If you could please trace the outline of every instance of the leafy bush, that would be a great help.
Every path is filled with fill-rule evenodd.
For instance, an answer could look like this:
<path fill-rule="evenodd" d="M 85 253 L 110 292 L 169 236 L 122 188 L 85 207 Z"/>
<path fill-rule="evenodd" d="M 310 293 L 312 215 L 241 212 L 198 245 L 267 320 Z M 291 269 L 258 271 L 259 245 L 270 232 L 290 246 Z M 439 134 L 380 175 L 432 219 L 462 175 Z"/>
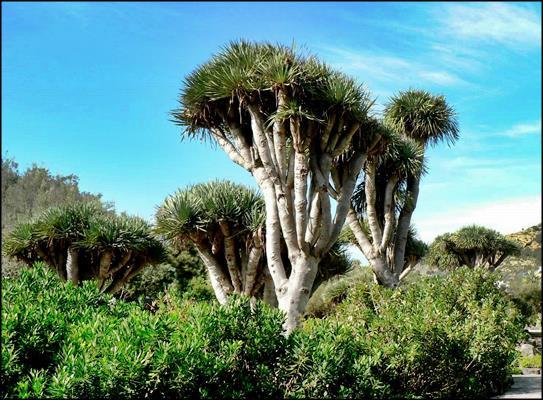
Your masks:
<path fill-rule="evenodd" d="M 308 319 L 301 328 L 287 338 L 281 335 L 282 313 L 259 301 L 233 296 L 225 307 L 215 302 L 200 302 L 185 294 L 171 290 L 159 299 L 152 313 L 135 302 L 126 302 L 99 292 L 95 285 L 86 281 L 82 287 L 61 284 L 54 273 L 42 266 L 22 272 L 19 280 L 4 279 L 2 295 L 2 397 L 78 397 L 123 398 L 204 397 L 275 397 L 409 398 L 484 397 L 503 389 L 515 355 L 515 344 L 521 338 L 524 322 L 517 310 L 489 278 L 477 271 L 458 270 L 446 277 L 429 278 L 395 291 L 364 282 L 349 287 L 345 300 L 323 319 Z M 192 285 L 197 294 L 202 280 L 196 277 Z"/>
<path fill-rule="evenodd" d="M 379 360 L 376 372 L 397 396 L 419 396 L 435 398 L 451 397 L 458 398 L 484 397 L 496 392 L 503 391 L 508 382 L 509 369 L 515 358 L 515 345 L 523 336 L 525 320 L 518 310 L 496 286 L 495 277 L 479 270 L 471 271 L 463 268 L 444 277 L 426 278 L 409 286 L 393 291 L 374 285 L 359 285 L 350 292 L 345 302 L 339 305 L 331 317 L 346 326 L 350 326 L 355 340 L 367 343 L 366 348 L 377 353 Z"/>
<path fill-rule="evenodd" d="M 524 356 L 519 359 L 519 364 L 520 368 L 541 368 L 541 354 L 534 354 L 536 355 L 528 356 Z"/>

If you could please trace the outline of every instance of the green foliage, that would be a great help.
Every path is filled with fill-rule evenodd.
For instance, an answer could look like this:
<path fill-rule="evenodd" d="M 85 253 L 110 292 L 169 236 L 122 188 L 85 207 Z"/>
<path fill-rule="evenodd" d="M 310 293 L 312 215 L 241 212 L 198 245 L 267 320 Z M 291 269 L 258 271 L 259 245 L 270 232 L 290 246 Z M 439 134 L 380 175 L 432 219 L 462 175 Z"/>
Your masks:
<path fill-rule="evenodd" d="M 322 317 L 330 314 L 335 307 L 345 299 L 350 288 L 365 283 L 370 284 L 373 280 L 373 275 L 370 267 L 356 267 L 344 274 L 335 276 L 322 283 L 314 292 L 310 298 L 306 307 L 306 315 L 313 317 Z"/>
<path fill-rule="evenodd" d="M 31 221 L 18 225 L 6 237 L 3 243 L 3 254 L 31 265 L 39 260 L 45 262 L 66 280 L 66 255 L 70 247 L 76 248 L 78 256 L 79 276 L 81 280 L 97 278 L 98 272 L 96 266 L 102 253 L 106 251 L 111 252 L 116 264 L 125 263 L 116 270 L 119 277 L 129 267 L 137 264 L 141 265 L 158 263 L 164 259 L 164 248 L 161 242 L 151 234 L 151 227 L 147 222 L 137 217 L 107 215 L 98 205 L 91 203 L 75 203 L 46 210 Z"/>
<path fill-rule="evenodd" d="M 218 221 L 224 221 L 229 223 L 232 230 L 238 233 L 237 237 L 243 237 L 261 227 L 264 221 L 263 200 L 257 192 L 244 186 L 227 181 L 213 181 L 213 182 L 197 184 L 179 191 L 175 195 L 169 196 L 158 210 L 156 217 L 157 222 L 156 231 L 170 241 L 182 247 L 197 233 L 205 233 L 211 237 L 220 230 Z"/>
<path fill-rule="evenodd" d="M 438 236 L 430 246 L 426 260 L 427 263 L 434 265 L 442 269 L 450 269 L 457 268 L 463 265 L 473 267 L 484 267 L 493 269 L 500 265 L 506 257 L 520 253 L 520 246 L 515 242 L 505 237 L 498 232 L 481 226 L 471 225 L 462 228 L 453 233 L 448 233 Z"/>
<path fill-rule="evenodd" d="M 120 294 L 120 298 L 124 300 L 133 301 L 140 299 L 145 304 L 151 304 L 159 299 L 166 292 L 173 292 L 183 294 L 187 299 L 202 300 L 211 300 L 215 298 L 210 284 L 207 279 L 207 273 L 201 260 L 192 246 L 185 250 L 181 251 L 175 256 L 170 248 L 167 253 L 167 262 L 158 265 L 152 268 L 146 268 L 124 286 Z"/>
<path fill-rule="evenodd" d="M 479 271 L 461 269 L 444 278 L 424 279 L 408 287 L 393 291 L 374 285 L 359 283 L 350 287 L 345 301 L 336 307 L 326 319 L 308 319 L 301 328 L 287 338 L 281 335 L 283 314 L 261 302 L 235 296 L 223 307 L 214 302 L 183 301 L 181 294 L 171 292 L 161 298 L 151 313 L 132 301 L 127 303 L 98 292 L 96 286 L 86 283 L 81 287 L 60 286 L 54 274 L 39 266 L 22 272 L 20 280 L 4 279 L 2 294 L 2 396 L 70 398 L 75 397 L 125 398 L 204 397 L 234 398 L 243 397 L 441 398 L 462 398 L 485 397 L 503 389 L 511 365 L 515 358 L 515 344 L 523 335 L 523 320 L 515 308 L 496 287 L 495 283 Z"/>
<path fill-rule="evenodd" d="M 163 298 L 154 313 L 150 313 L 134 303 L 126 303 L 98 292 L 95 286 L 85 283 L 82 287 L 60 286 L 56 277 L 40 265 L 33 269 L 23 271 L 20 280 L 5 279 L 2 295 L 3 306 L 2 313 L 2 395 L 24 397 L 120 397 L 127 398 L 176 396 L 201 397 L 277 396 L 279 387 L 275 377 L 276 365 L 286 349 L 286 340 L 281 334 L 282 315 L 259 301 L 252 307 L 248 299 L 232 298 L 227 307 L 219 307 L 217 303 L 183 302 L 174 294 Z"/>
<path fill-rule="evenodd" d="M 429 143 L 436 143 L 443 140 L 450 144 L 454 143 L 458 138 L 458 125 L 455 112 L 447 103 L 443 96 L 435 96 L 423 90 L 415 90 L 411 89 L 391 98 L 390 102 L 386 105 L 384 113 L 385 117 L 385 123 L 391 127 L 400 134 L 411 138 L 424 144 Z"/>
<path fill-rule="evenodd" d="M 536 354 L 534 355 L 528 356 L 524 356 L 520 357 L 519 362 L 519 367 L 522 368 L 541 368 L 541 354 Z"/>
<path fill-rule="evenodd" d="M 206 129 L 223 125 L 222 118 L 227 114 L 237 112 L 238 106 L 250 102 L 260 102 L 261 110 L 271 118 L 304 117 L 310 120 L 322 119 L 326 113 L 337 109 L 344 110 L 346 119 L 363 119 L 372 103 L 363 87 L 347 76 L 330 68 L 313 57 L 304 56 L 293 47 L 263 43 L 254 43 L 242 40 L 231 43 L 185 78 L 180 100 L 181 108 L 172 112 L 174 122 L 187 127 L 186 135 L 206 135 Z M 274 94 L 274 90 L 279 87 L 289 90 L 296 101 L 296 107 L 289 107 L 285 110 L 277 110 Z M 245 113 L 240 106 L 239 111 L 241 117 Z"/>
<path fill-rule="evenodd" d="M 113 207 L 111 203 L 103 202 L 100 194 L 93 194 L 79 190 L 77 176 L 73 175 L 62 176 L 62 175 L 53 176 L 47 168 L 34 165 L 23 172 L 19 171 L 19 167 L 14 159 L 3 157 L 2 162 L 2 188 L 1 192 L 2 220 L 2 239 L 17 226 L 23 229 L 20 224 L 30 220 L 49 208 L 65 204 L 82 203 L 93 203 L 105 212 L 112 213 Z M 2 256 L 2 276 L 16 275 L 20 269 L 20 264 Z"/>
<path fill-rule="evenodd" d="M 350 291 L 346 301 L 339 305 L 331 318 L 353 328 L 354 340 L 369 342 L 367 347 L 374 350 L 380 359 L 376 371 L 390 387 L 393 393 L 402 397 L 419 396 L 426 398 L 464 398 L 483 397 L 503 390 L 507 382 L 509 368 L 515 358 L 515 344 L 524 336 L 523 327 L 526 322 L 518 310 L 497 288 L 495 279 L 478 270 L 461 269 L 444 277 L 425 278 L 407 287 L 402 287 L 394 291 L 375 285 L 360 285 Z"/>

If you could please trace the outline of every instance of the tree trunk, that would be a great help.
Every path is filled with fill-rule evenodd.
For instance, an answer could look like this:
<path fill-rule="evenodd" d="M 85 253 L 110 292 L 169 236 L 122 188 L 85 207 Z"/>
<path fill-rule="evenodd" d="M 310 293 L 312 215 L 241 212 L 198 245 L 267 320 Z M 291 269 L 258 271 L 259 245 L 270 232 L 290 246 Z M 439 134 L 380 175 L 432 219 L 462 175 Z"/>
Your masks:
<path fill-rule="evenodd" d="M 75 285 L 78 285 L 79 281 L 79 273 L 78 254 L 79 256 L 78 250 L 71 246 L 67 249 L 67 259 L 66 263 L 67 279 Z"/>
<path fill-rule="evenodd" d="M 394 289 L 398 286 L 399 282 L 399 274 L 392 271 L 391 272 L 392 266 L 387 265 L 386 259 L 386 255 L 379 255 L 379 256 L 369 259 L 368 260 L 374 272 L 377 277 L 380 284 L 386 287 Z"/>
<path fill-rule="evenodd" d="M 263 295 L 263 301 L 273 307 L 277 307 L 278 305 L 277 301 L 277 297 L 275 293 L 275 288 L 272 280 L 270 275 L 266 273 L 265 279 Z"/>
<path fill-rule="evenodd" d="M 302 253 L 297 259 L 296 263 L 289 278 L 287 291 L 280 297 L 278 295 L 278 308 L 286 313 L 286 320 L 283 326 L 284 330 L 287 335 L 291 333 L 294 328 L 298 325 L 303 314 L 310 296 L 311 289 L 317 273 L 319 259 Z"/>
<path fill-rule="evenodd" d="M 242 293 L 242 284 L 240 274 L 240 269 L 238 265 L 237 257 L 236 252 L 236 246 L 231 236 L 231 232 L 227 222 L 225 221 L 219 221 L 220 228 L 224 236 L 224 243 L 225 257 L 227 262 L 227 266 L 234 289 L 235 293 Z"/>
<path fill-rule="evenodd" d="M 102 290 L 104 286 L 111 264 L 112 258 L 112 252 L 110 251 L 104 251 L 100 257 L 99 272 L 98 286 L 100 290 Z"/>
<path fill-rule="evenodd" d="M 215 295 L 220 304 L 225 305 L 228 300 L 228 294 L 232 292 L 233 288 L 226 276 L 210 252 L 203 246 L 198 246 L 197 250 L 208 272 Z"/>
<path fill-rule="evenodd" d="M 416 207 L 419 191 L 420 177 L 410 177 L 407 181 L 407 190 L 411 197 L 407 204 L 401 210 L 396 231 L 396 239 L 394 244 L 395 248 L 395 253 L 394 258 L 395 262 L 394 271 L 396 273 L 401 274 L 404 266 L 405 252 L 407 241 L 407 237 L 412 215 Z"/>

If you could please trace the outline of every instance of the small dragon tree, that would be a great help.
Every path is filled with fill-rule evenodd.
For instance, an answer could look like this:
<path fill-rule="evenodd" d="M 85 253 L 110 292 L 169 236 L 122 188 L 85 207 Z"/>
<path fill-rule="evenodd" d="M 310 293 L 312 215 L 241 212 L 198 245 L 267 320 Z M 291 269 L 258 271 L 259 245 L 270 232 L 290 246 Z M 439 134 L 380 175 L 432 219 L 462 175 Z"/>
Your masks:
<path fill-rule="evenodd" d="M 231 292 L 260 298 L 266 293 L 266 301 L 273 302 L 268 296 L 274 297 L 273 283 L 266 275 L 263 254 L 263 244 L 264 204 L 262 198 L 253 190 L 228 181 L 215 181 L 209 183 L 197 184 L 180 191 L 166 199 L 156 214 L 156 231 L 170 241 L 175 247 L 182 248 L 190 243 L 195 246 L 208 272 L 216 297 L 221 304 L 225 304 Z"/>
<path fill-rule="evenodd" d="M 472 225 L 464 227 L 453 233 L 448 233 L 438 236 L 430 246 L 426 261 L 429 265 L 434 265 L 442 269 L 453 269 L 464 265 L 473 268 L 480 268 L 494 271 L 508 256 L 520 254 L 521 247 L 515 241 L 508 239 L 496 231 L 480 226 Z"/>
<path fill-rule="evenodd" d="M 145 221 L 135 217 L 119 217 L 105 215 L 102 209 L 93 204 L 73 204 L 50 209 L 44 212 L 35 220 L 17 225 L 6 237 L 3 248 L 5 255 L 20 260 L 31 266 L 38 261 L 43 261 L 53 269 L 62 280 L 68 280 L 76 285 L 85 280 L 97 279 L 101 292 L 115 293 L 132 277 L 140 271 L 144 266 L 162 261 L 164 256 L 164 249 L 161 243 L 151 235 L 151 228 Z M 105 285 L 109 278 L 109 285 Z"/>
<path fill-rule="evenodd" d="M 371 265 L 379 283 L 394 288 L 411 269 L 416 251 L 421 256 L 426 247 L 410 233 L 411 219 L 417 203 L 421 177 L 426 171 L 424 164 L 424 153 L 428 144 L 434 144 L 444 140 L 451 144 L 459 137 L 455 113 L 442 96 L 434 96 L 424 91 L 410 90 L 393 97 L 385 109 L 383 122 L 381 128 L 388 132 L 385 136 L 389 143 L 380 153 L 369 155 L 364 167 L 364 179 L 356 190 L 347 220 L 360 248 Z"/>
<path fill-rule="evenodd" d="M 181 107 L 172 113 L 174 122 L 186 128 L 183 135 L 190 137 L 209 138 L 220 146 L 234 162 L 243 167 L 253 175 L 263 195 L 266 209 L 266 249 L 267 265 L 275 287 L 279 308 L 286 313 L 285 329 L 287 333 L 296 327 L 305 309 L 322 258 L 335 243 L 344 224 L 357 177 L 367 154 L 380 138 L 366 128 L 367 113 L 372 104 L 366 91 L 352 79 L 311 57 L 302 56 L 290 48 L 278 45 L 251 43 L 240 41 L 231 44 L 198 68 L 186 78 L 180 99 Z M 289 276 L 281 255 L 281 237 L 284 241 L 292 269 Z M 331 205 L 331 196 L 337 203 L 334 211 Z"/>

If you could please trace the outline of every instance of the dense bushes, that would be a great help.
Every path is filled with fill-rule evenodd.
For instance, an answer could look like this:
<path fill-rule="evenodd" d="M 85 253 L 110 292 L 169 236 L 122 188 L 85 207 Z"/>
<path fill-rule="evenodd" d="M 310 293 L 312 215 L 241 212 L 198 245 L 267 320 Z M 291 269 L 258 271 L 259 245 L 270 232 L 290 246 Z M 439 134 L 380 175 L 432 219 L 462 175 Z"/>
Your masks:
<path fill-rule="evenodd" d="M 393 393 L 406 396 L 469 398 L 489 395 L 494 392 L 500 392 L 505 388 L 510 367 L 515 357 L 515 345 L 524 334 L 522 330 L 525 320 L 516 308 L 498 289 L 494 276 L 479 270 L 472 271 L 463 268 L 445 277 L 426 278 L 407 287 L 403 287 L 393 292 L 377 286 L 360 285 L 351 290 L 346 301 L 339 306 L 330 318 L 352 328 L 357 340 L 362 341 L 381 358 L 375 371 L 390 387 Z"/>
<path fill-rule="evenodd" d="M 491 280 L 485 280 L 480 272 L 460 270 L 444 278 L 430 278 L 393 292 L 378 286 L 363 283 L 350 287 L 346 299 L 324 319 L 308 319 L 302 327 L 286 338 L 280 334 L 282 321 L 281 313 L 258 301 L 252 304 L 249 299 L 233 298 L 226 307 L 204 302 L 184 301 L 174 292 L 162 297 L 153 313 L 135 304 L 99 294 L 95 286 L 87 282 L 81 287 L 59 285 L 56 277 L 41 267 L 22 272 L 20 280 L 4 279 L 2 297 L 2 396 L 35 397 L 102 397 L 106 398 L 161 397 L 356 397 L 371 398 L 410 397 L 483 397 L 504 387 L 510 365 L 514 358 L 514 347 L 522 331 L 523 322 L 513 305 L 504 298 Z"/>

